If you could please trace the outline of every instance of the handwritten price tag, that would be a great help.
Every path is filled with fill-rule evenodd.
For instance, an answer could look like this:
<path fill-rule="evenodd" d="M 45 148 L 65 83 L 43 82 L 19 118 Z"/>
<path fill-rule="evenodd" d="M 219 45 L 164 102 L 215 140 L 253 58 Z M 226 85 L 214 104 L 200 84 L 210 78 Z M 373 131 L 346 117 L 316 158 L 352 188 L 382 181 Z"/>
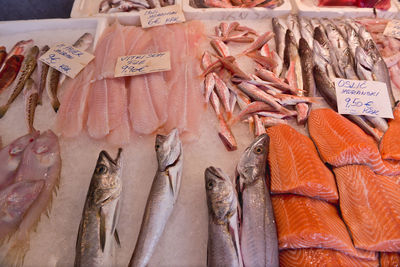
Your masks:
<path fill-rule="evenodd" d="M 148 73 L 167 71 L 171 69 L 170 60 L 170 52 L 158 52 L 160 53 L 155 53 L 139 55 L 134 55 L 119 57 L 115 69 L 115 77 L 119 77 L 140 75 Z"/>
<path fill-rule="evenodd" d="M 382 82 L 359 80 L 349 80 L 337 78 L 335 80 L 335 86 L 339 113 L 343 114 L 362 115 L 366 115 L 385 118 L 393 118 L 393 115 L 389 98 L 386 84 Z"/>
<path fill-rule="evenodd" d="M 389 21 L 383 33 L 384 35 L 397 38 L 400 39 L 400 20 L 392 20 L 390 21 Z"/>
<path fill-rule="evenodd" d="M 38 59 L 51 67 L 56 69 L 70 78 L 74 78 L 90 61 L 94 59 L 93 55 L 84 51 L 79 50 L 71 45 L 61 43 L 52 48 Z"/>
<path fill-rule="evenodd" d="M 139 12 L 142 28 L 147 28 L 161 25 L 178 23 L 186 21 L 181 8 L 178 4 L 169 6 L 159 8 L 144 10 L 142 10 Z"/>

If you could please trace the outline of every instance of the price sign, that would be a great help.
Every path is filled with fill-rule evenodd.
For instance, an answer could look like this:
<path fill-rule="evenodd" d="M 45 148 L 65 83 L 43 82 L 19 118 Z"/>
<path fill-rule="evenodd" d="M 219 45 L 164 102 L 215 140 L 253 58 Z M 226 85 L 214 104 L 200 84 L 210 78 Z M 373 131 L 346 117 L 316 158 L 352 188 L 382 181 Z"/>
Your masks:
<path fill-rule="evenodd" d="M 339 114 L 366 115 L 385 118 L 393 118 L 392 110 L 386 84 L 382 82 L 359 80 L 351 80 L 336 78 L 335 81 L 335 85 Z"/>
<path fill-rule="evenodd" d="M 384 35 L 397 38 L 400 39 L 400 20 L 392 20 L 390 21 L 389 21 L 383 33 Z"/>
<path fill-rule="evenodd" d="M 152 9 L 142 10 L 139 12 L 142 28 L 147 28 L 161 25 L 178 23 L 186 21 L 181 8 L 178 4 L 164 7 Z"/>

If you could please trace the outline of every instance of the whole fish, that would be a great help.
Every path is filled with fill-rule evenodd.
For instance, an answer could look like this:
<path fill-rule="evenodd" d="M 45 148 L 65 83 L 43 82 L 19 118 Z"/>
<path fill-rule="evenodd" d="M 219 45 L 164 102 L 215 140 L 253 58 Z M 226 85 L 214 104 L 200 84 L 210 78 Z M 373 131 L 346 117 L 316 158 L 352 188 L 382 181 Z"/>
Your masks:
<path fill-rule="evenodd" d="M 38 103 L 39 94 L 36 86 L 31 78 L 30 78 L 26 81 L 25 86 L 23 92 L 25 103 L 25 119 L 29 133 L 36 132 L 36 131 L 33 125 L 36 107 L 37 107 Z"/>
<path fill-rule="evenodd" d="M 205 184 L 209 217 L 208 228 L 207 259 L 207 267 L 214 267 L 225 266 L 236 267 L 243 266 L 241 258 L 241 254 L 238 239 L 238 215 L 237 211 L 238 207 L 238 202 L 234 187 L 229 177 L 221 171 L 221 169 L 213 167 L 210 167 L 205 170 Z"/>
<path fill-rule="evenodd" d="M 42 95 L 46 85 L 46 80 L 48 72 L 49 67 L 50 66 L 46 64 L 39 60 L 37 63 L 37 70 L 39 77 L 38 82 L 39 80 L 38 89 L 38 97 L 39 95 L 38 104 L 41 105 L 42 103 Z M 44 45 L 46 46 L 43 46 L 39 53 L 39 58 L 47 52 L 50 48 L 48 45 Z"/>
<path fill-rule="evenodd" d="M 183 153 L 182 146 L 177 129 L 173 129 L 168 135 L 157 135 L 155 148 L 158 162 L 158 168 L 148 197 L 140 231 L 133 254 L 130 261 L 129 266 L 147 266 L 150 259 L 162 234 L 172 212 L 175 204 L 178 197 L 180 188 L 183 164 Z"/>
<path fill-rule="evenodd" d="M 0 260 L 0 266 L 22 266 L 25 253 L 29 250 L 30 242 L 30 232 L 35 229 L 43 213 L 50 217 L 53 196 L 56 192 L 59 184 L 61 169 L 61 163 L 60 150 L 57 136 L 50 130 L 44 132 L 28 145 L 23 152 L 22 158 L 16 174 L 16 179 L 14 183 L 1 192 L 0 200 L 7 202 L 0 204 L 3 207 L 7 207 L 7 211 L 3 212 L 0 219 L 0 240 L 13 236 L 9 243 L 10 246 L 5 257 Z M 8 189 L 12 186 L 12 190 Z"/>
<path fill-rule="evenodd" d="M 114 159 L 105 151 L 100 152 L 88 191 L 78 232 L 75 260 L 74 266 L 112 266 L 112 255 L 114 247 L 114 237 L 119 244 L 119 239 L 116 227 L 118 222 L 122 187 L 121 175 L 122 171 L 121 158 L 122 149 L 120 147 L 116 158 Z"/>
<path fill-rule="evenodd" d="M 31 39 L 29 40 L 24 40 L 20 41 L 15 44 L 7 55 L 6 59 L 5 59 L 6 61 L 11 57 L 15 55 L 21 55 L 25 54 L 27 48 L 28 48 L 33 44 L 33 40 Z M 4 65 L 3 66 L 4 68 Z"/>
<path fill-rule="evenodd" d="M 273 30 L 275 34 L 275 40 L 276 50 L 280 58 L 283 59 L 285 43 L 285 36 L 287 28 L 283 21 L 278 18 L 274 17 L 273 19 L 272 17 L 272 24 Z M 279 72 L 278 77 L 280 74 Z"/>
<path fill-rule="evenodd" d="M 21 74 L 17 83 L 15 87 L 6 104 L 0 107 L 0 118 L 2 118 L 5 114 L 10 106 L 22 91 L 26 82 L 29 78 L 33 72 L 36 66 L 37 57 L 39 52 L 39 48 L 37 46 L 33 46 L 29 51 L 22 64 L 21 70 Z"/>
<path fill-rule="evenodd" d="M 274 32 L 266 31 L 268 32 L 266 32 L 258 37 L 248 48 L 244 50 L 241 54 L 246 54 L 251 52 L 260 48 L 270 40 L 274 37 Z"/>
<path fill-rule="evenodd" d="M 1 93 L 7 88 L 11 85 L 17 76 L 21 67 L 24 57 L 23 55 L 15 55 L 11 57 L 5 62 L 4 66 L 0 72 L 0 93 Z"/>
<path fill-rule="evenodd" d="M 315 81 L 316 87 L 321 95 L 323 96 L 325 100 L 328 104 L 333 110 L 337 111 L 337 103 L 336 92 L 334 83 L 322 69 L 316 64 L 313 68 L 313 74 Z M 372 127 L 368 124 L 366 122 L 363 116 L 350 115 L 346 115 L 346 117 L 355 123 L 368 134 L 372 136 L 376 141 L 380 142 L 380 137 Z"/>
<path fill-rule="evenodd" d="M 384 82 L 386 84 L 388 93 L 392 108 L 396 107 L 395 106 L 395 102 L 399 99 L 395 99 L 392 89 L 391 84 L 391 80 L 389 72 L 387 66 L 382 58 L 379 59 L 379 60 L 375 62 L 371 70 L 373 79 L 376 81 Z"/>
<path fill-rule="evenodd" d="M 241 216 L 240 242 L 242 253 L 244 266 L 279 266 L 279 255 L 277 234 L 275 220 L 272 207 L 269 190 L 269 186 L 265 179 L 269 180 L 266 173 L 267 165 L 266 167 L 269 148 L 269 136 L 266 134 L 262 134 L 255 139 L 242 155 L 237 166 L 237 186 L 239 201 L 241 205 Z"/>
<path fill-rule="evenodd" d="M 65 75 L 64 75 L 56 69 L 49 67 L 46 79 L 46 83 L 45 85 L 47 93 L 51 102 L 51 104 L 55 112 L 57 112 L 60 105 L 60 103 L 57 95 L 59 86 L 59 84 L 63 84 L 62 83 L 65 78 Z M 73 45 L 75 47 L 81 50 L 85 50 L 89 48 L 93 42 L 93 38 L 92 34 L 88 33 L 84 33 Z"/>
<path fill-rule="evenodd" d="M 296 46 L 297 47 L 298 47 L 300 38 L 301 38 L 300 28 L 298 16 L 294 14 L 289 14 L 287 18 L 287 26 L 288 28 L 293 34 Z"/>
<path fill-rule="evenodd" d="M 313 37 L 314 29 L 309 20 L 310 19 L 308 19 L 304 17 L 299 17 L 300 29 L 301 36 L 307 43 L 311 50 L 313 49 Z M 300 39 L 299 41 L 299 48 L 300 46 Z"/>
<path fill-rule="evenodd" d="M 3 147 L 0 151 L 0 191 L 13 182 L 15 177 L 16 172 L 21 160 L 23 152 L 27 146 L 37 138 L 39 134 L 38 132 L 33 132 L 18 138 L 7 146 Z"/>
<path fill-rule="evenodd" d="M 4 46 L 0 46 L 0 68 L 1 68 L 7 56 L 6 48 Z"/>

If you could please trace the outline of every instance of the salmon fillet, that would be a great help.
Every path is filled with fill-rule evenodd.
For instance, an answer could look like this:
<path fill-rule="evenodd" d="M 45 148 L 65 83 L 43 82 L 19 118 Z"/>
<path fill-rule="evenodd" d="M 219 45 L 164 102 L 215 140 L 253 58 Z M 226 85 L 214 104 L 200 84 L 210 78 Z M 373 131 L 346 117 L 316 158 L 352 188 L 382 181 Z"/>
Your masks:
<path fill-rule="evenodd" d="M 400 160 L 400 144 L 399 140 L 400 124 L 400 104 L 398 104 L 395 109 L 393 113 L 394 117 L 389 123 L 389 127 L 388 129 L 383 136 L 381 140 L 379 148 L 383 159 L 385 159 Z"/>
<path fill-rule="evenodd" d="M 385 176 L 377 175 L 367 166 L 357 165 L 353 165 L 334 169 L 340 195 L 340 206 L 343 218 L 352 235 L 355 247 L 367 250 L 377 251 L 392 252 L 400 251 L 400 186 L 395 180 Z"/>
<path fill-rule="evenodd" d="M 271 193 L 291 193 L 320 199 L 335 203 L 338 201 L 338 194 L 334 177 L 330 170 L 324 165 L 319 156 L 312 141 L 307 137 L 301 134 L 291 127 L 287 125 L 280 124 L 267 129 L 267 133 L 270 137 L 269 154 L 269 164 L 271 172 Z"/>
<path fill-rule="evenodd" d="M 310 135 L 316 146 L 323 161 L 337 167 L 354 164 L 361 164 L 370 166 L 375 173 L 383 175 L 400 175 L 400 163 L 387 161 L 382 159 L 378 149 L 377 145 L 371 137 L 364 133 L 364 131 L 341 115 L 330 109 L 317 109 L 311 111 L 308 121 L 308 127 Z"/>
<path fill-rule="evenodd" d="M 297 249 L 295 250 L 284 250 L 280 252 L 279 257 L 281 267 L 312 267 L 316 266 L 333 267 L 347 267 L 352 266 L 367 267 L 380 266 L 377 258 L 373 260 L 367 260 L 354 257 L 350 256 L 334 250 L 324 249 Z"/>
<path fill-rule="evenodd" d="M 400 254 L 398 253 L 380 253 L 380 266 L 383 267 L 399 267 L 400 265 Z"/>
<path fill-rule="evenodd" d="M 339 216 L 336 207 L 324 201 L 314 199 L 306 197 L 293 195 L 279 195 L 277 196 L 272 196 L 272 200 L 278 233 L 279 249 L 314 248 L 321 248 L 338 250 L 348 255 L 368 259 L 374 259 L 376 253 L 358 250 L 353 246 L 351 239 L 345 225 Z"/>

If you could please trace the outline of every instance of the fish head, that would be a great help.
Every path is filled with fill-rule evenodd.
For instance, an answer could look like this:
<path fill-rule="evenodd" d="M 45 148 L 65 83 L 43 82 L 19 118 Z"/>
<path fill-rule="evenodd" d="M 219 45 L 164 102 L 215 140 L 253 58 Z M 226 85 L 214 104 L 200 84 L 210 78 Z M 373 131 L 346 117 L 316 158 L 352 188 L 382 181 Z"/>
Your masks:
<path fill-rule="evenodd" d="M 326 43 L 326 37 L 324 32 L 323 31 L 320 26 L 319 26 L 314 29 L 314 33 L 313 38 L 320 44 L 324 46 Z"/>
<path fill-rule="evenodd" d="M 21 137 L 17 139 L 9 145 L 8 149 L 8 153 L 10 157 L 14 157 L 22 154 L 22 153 L 28 145 L 34 141 L 39 136 L 39 132 L 34 132 L 29 134 L 28 134 Z"/>
<path fill-rule="evenodd" d="M 182 146 L 181 142 L 179 138 L 179 131 L 175 128 L 167 135 L 162 135 L 158 134 L 156 137 L 155 148 L 160 172 L 161 171 L 165 171 L 168 167 L 173 165 L 178 162 L 182 153 Z"/>
<path fill-rule="evenodd" d="M 92 178 L 91 187 L 94 188 L 94 203 L 101 206 L 119 197 L 121 192 L 122 185 L 121 180 L 122 159 L 121 156 L 122 150 L 120 147 L 116 158 L 114 159 L 104 150 L 100 152 Z"/>
<path fill-rule="evenodd" d="M 269 136 L 266 134 L 262 134 L 255 138 L 249 147 L 246 148 L 240 159 L 236 169 L 239 180 L 238 186 L 240 186 L 239 191 L 243 191 L 244 187 L 251 184 L 258 179 L 265 179 L 266 171 L 266 165 L 267 157 L 269 149 Z"/>
<path fill-rule="evenodd" d="M 208 209 L 210 214 L 213 218 L 216 223 L 221 224 L 227 223 L 232 215 L 234 215 L 237 210 L 237 200 L 235 192 L 232 184 L 230 179 L 221 169 L 210 166 L 205 171 L 205 186 L 207 198 Z"/>

